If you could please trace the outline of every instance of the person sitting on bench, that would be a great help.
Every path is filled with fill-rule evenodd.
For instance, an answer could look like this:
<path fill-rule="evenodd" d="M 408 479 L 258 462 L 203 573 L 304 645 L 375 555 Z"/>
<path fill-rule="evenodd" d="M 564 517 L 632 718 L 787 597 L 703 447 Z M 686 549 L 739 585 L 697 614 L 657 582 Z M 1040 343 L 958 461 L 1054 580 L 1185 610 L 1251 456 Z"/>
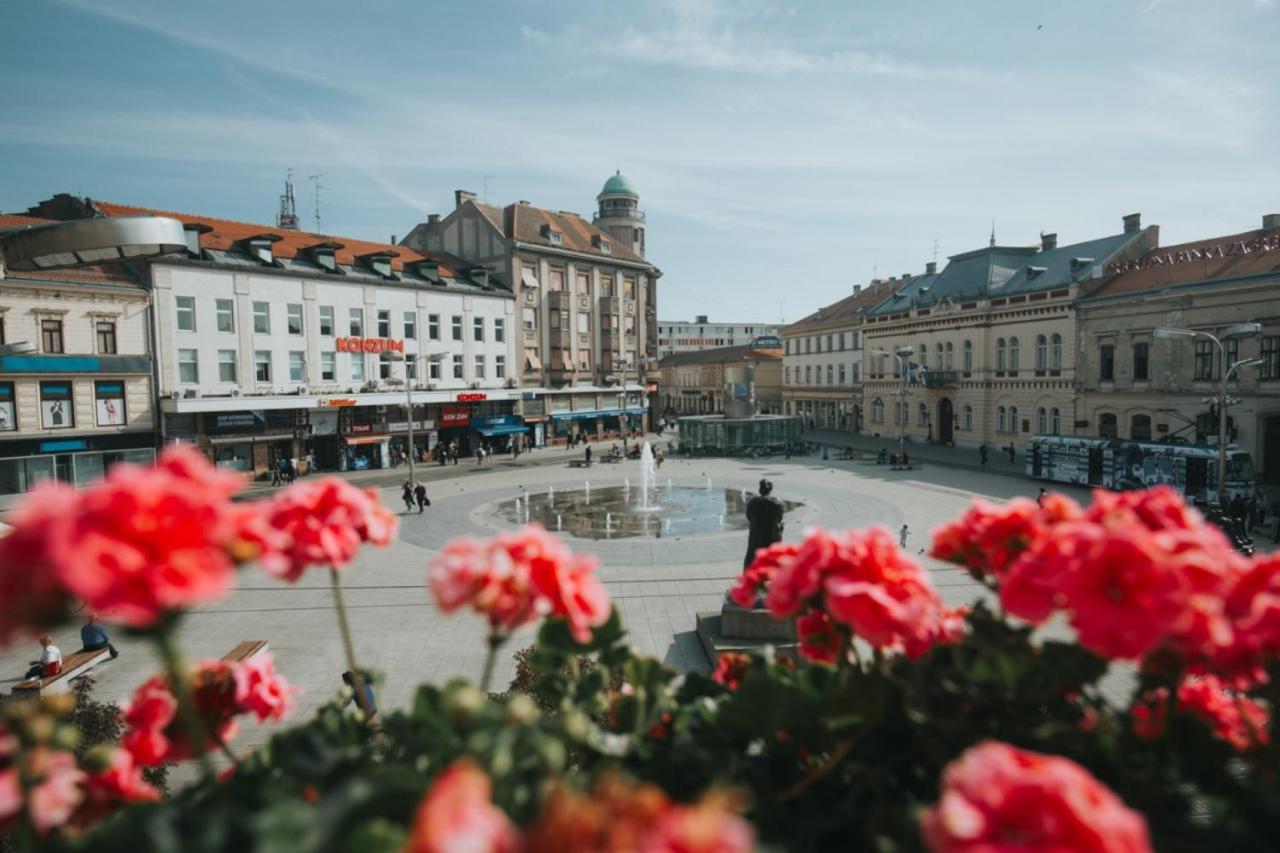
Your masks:
<path fill-rule="evenodd" d="M 84 651 L 98 651 L 104 649 L 109 651 L 111 659 L 115 659 L 119 653 L 109 641 L 109 637 L 106 631 L 98 622 L 96 613 L 90 613 L 86 623 L 81 630 L 81 638 Z"/>
<path fill-rule="evenodd" d="M 47 634 L 40 637 L 39 641 L 43 649 L 41 657 L 27 672 L 25 677 L 29 679 L 51 677 L 61 673 L 63 659 L 60 650 L 54 643 L 53 637 Z"/>

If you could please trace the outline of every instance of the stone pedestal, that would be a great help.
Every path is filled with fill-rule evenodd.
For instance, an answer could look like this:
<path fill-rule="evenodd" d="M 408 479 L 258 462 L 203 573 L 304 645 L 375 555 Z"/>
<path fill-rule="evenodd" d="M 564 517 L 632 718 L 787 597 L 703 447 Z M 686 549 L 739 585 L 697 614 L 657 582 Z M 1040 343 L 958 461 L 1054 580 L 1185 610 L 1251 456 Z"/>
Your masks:
<path fill-rule="evenodd" d="M 793 620 L 776 618 L 765 608 L 742 608 L 727 600 L 719 613 L 701 612 L 697 614 L 697 634 L 710 664 L 714 668 L 723 652 L 740 652 L 761 648 L 767 645 L 772 646 L 779 652 L 796 659 L 797 653 Z"/>

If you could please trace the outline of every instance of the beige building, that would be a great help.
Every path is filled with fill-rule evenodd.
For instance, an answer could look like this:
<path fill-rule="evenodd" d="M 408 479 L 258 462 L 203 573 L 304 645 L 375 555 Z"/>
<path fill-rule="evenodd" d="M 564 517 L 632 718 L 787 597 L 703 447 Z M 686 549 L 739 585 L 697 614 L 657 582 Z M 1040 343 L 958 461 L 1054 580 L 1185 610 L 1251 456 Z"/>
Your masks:
<path fill-rule="evenodd" d="M 1134 261 L 1109 265 L 1105 282 L 1077 302 L 1079 328 L 1079 379 L 1083 390 L 1078 415 L 1081 435 L 1150 441 L 1175 441 L 1216 445 L 1219 427 L 1215 409 L 1223 367 L 1222 354 L 1209 338 L 1158 338 L 1152 334 L 1157 327 L 1180 327 L 1220 335 L 1237 323 L 1262 323 L 1262 335 L 1226 342 L 1226 363 L 1260 357 L 1262 364 L 1238 369 L 1228 388 L 1237 402 L 1228 409 L 1231 441 L 1251 453 L 1260 482 L 1280 486 L 1280 215 L 1267 215 L 1258 230 L 1159 248 Z"/>
<path fill-rule="evenodd" d="M 864 364 L 863 321 L 865 313 L 910 280 L 910 276 L 877 280 L 866 287 L 855 286 L 853 294 L 781 329 L 784 348 L 783 371 L 783 413 L 803 418 L 805 424 L 822 429 L 841 429 L 853 432 L 862 430 L 865 416 L 862 407 L 862 385 Z"/>
<path fill-rule="evenodd" d="M 561 443 L 576 433 L 605 437 L 624 429 L 648 425 L 648 394 L 656 391 L 657 365 L 656 283 L 661 272 L 643 257 L 645 217 L 638 207 L 638 195 L 621 174 L 611 177 L 597 197 L 599 209 L 592 224 L 573 212 L 543 210 L 523 201 L 500 208 L 478 202 L 473 193 L 457 191 L 454 211 L 445 217 L 434 215 L 411 231 L 402 243 L 415 249 L 443 251 L 491 269 L 515 283 L 519 325 L 519 375 L 523 400 L 521 413 L 527 423 L 543 423 L 550 442 Z"/>
<path fill-rule="evenodd" d="M 112 464 L 121 461 L 151 461 L 157 444 L 150 339 L 150 299 L 143 284 L 127 267 L 114 265 L 44 272 L 0 271 L 0 345 L 30 351 L 0 355 L 0 497 L 24 492 L 40 480 L 52 478 L 79 485 L 101 477 Z M 45 225 L 48 219 L 0 214 L 0 230 Z"/>
<path fill-rule="evenodd" d="M 1123 233 L 1060 247 L 1055 234 L 1044 234 L 1040 245 L 1028 247 L 994 245 L 950 257 L 944 270 L 918 276 L 867 313 L 864 323 L 863 407 L 866 414 L 864 432 L 894 437 L 901 430 L 916 440 L 945 444 L 1005 446 L 1018 443 L 1037 433 L 1070 434 L 1080 416 L 1076 408 L 1076 324 L 1073 301 L 1099 280 L 1107 266 L 1139 257 L 1158 244 L 1158 227 L 1141 228 L 1137 214 L 1125 217 Z M 905 379 L 892 354 L 910 346 Z"/>
<path fill-rule="evenodd" d="M 756 348 L 750 345 L 739 346 L 671 354 L 661 359 L 661 411 L 666 415 L 724 414 L 726 402 L 736 396 L 745 400 L 744 393 L 753 391 L 757 413 L 777 414 L 782 412 L 782 350 L 775 348 Z"/>

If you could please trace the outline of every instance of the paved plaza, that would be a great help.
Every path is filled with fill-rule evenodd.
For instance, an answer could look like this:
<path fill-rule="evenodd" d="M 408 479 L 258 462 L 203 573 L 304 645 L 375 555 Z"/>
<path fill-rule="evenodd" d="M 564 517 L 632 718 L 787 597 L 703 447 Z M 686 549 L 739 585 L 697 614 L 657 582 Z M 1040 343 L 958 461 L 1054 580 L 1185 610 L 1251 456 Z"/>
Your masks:
<path fill-rule="evenodd" d="M 485 625 L 470 612 L 444 615 L 432 604 L 425 583 L 427 561 L 451 538 L 462 535 L 486 536 L 509 525 L 494 516 L 493 505 L 521 494 L 580 488 L 588 477 L 594 487 L 622 484 L 624 476 L 636 480 L 638 462 L 570 469 L 567 451 L 545 451 L 505 466 L 428 469 L 431 505 L 424 514 L 403 515 L 399 539 L 386 549 L 369 548 L 342 574 L 360 665 L 383 673 L 378 698 L 383 709 L 407 707 L 419 682 L 441 683 L 456 676 L 478 679 L 483 664 Z M 904 522 L 910 526 L 909 551 L 927 548 L 931 528 L 959 514 L 975 496 L 1001 500 L 1036 493 L 1039 484 L 1025 478 L 929 465 L 919 471 L 897 472 L 865 462 L 825 461 L 812 456 L 787 460 L 669 459 L 658 472 L 659 486 L 704 486 L 709 477 L 715 487 L 754 490 L 762 476 L 773 480 L 777 496 L 805 504 L 786 518 L 786 539 L 798 539 L 808 524 L 836 529 L 882 523 L 896 532 Z M 741 569 L 746 539 L 745 530 L 665 539 L 569 540 L 573 547 L 600 557 L 600 574 L 621 613 L 633 647 L 680 670 L 707 670 L 708 664 L 694 631 L 696 612 L 719 609 L 724 592 Z M 301 690 L 297 720 L 336 694 L 345 665 L 326 571 L 313 569 L 297 585 L 285 585 L 252 568 L 242 572 L 237 590 L 221 603 L 191 612 L 181 625 L 182 645 L 195 658 L 218 658 L 242 640 L 268 640 L 279 671 Z M 123 654 L 94 670 L 100 699 L 122 702 L 157 666 L 150 647 L 117 631 L 113 639 Z M 971 602 L 984 592 L 966 573 L 923 557 L 948 604 Z M 0 658 L 8 685 L 19 679 L 35 646 L 11 648 Z M 78 625 L 57 631 L 56 641 L 65 653 L 78 649 Z M 237 741 L 237 747 L 261 742 L 269 732 L 250 723 Z M 508 655 L 498 665 L 494 686 L 505 687 L 514 669 Z M 388 485 L 380 490 L 387 506 L 402 509 L 398 487 Z M 529 629 L 511 640 L 510 652 L 529 644 L 534 633 Z M 1072 497 L 1086 499 L 1084 490 L 1067 488 Z"/>

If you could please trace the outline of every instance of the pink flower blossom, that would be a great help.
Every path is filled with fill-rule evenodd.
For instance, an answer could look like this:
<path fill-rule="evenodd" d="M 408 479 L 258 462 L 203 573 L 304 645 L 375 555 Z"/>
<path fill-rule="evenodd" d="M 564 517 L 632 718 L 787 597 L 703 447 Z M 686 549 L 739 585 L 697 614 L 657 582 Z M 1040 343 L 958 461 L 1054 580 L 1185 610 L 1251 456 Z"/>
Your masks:
<path fill-rule="evenodd" d="M 521 845 L 517 830 L 505 813 L 491 803 L 492 786 L 488 776 L 465 759 L 459 759 L 436 777 L 418 808 L 404 849 L 405 853 L 515 853 Z"/>
<path fill-rule="evenodd" d="M 399 523 L 396 517 L 380 503 L 375 491 L 359 489 L 338 478 L 329 477 L 295 483 L 270 500 L 265 508 L 269 526 L 285 536 L 284 544 L 269 549 L 263 568 L 286 582 L 296 582 L 307 568 L 314 565 L 342 568 L 354 558 L 363 542 L 386 547 L 394 537 Z"/>

